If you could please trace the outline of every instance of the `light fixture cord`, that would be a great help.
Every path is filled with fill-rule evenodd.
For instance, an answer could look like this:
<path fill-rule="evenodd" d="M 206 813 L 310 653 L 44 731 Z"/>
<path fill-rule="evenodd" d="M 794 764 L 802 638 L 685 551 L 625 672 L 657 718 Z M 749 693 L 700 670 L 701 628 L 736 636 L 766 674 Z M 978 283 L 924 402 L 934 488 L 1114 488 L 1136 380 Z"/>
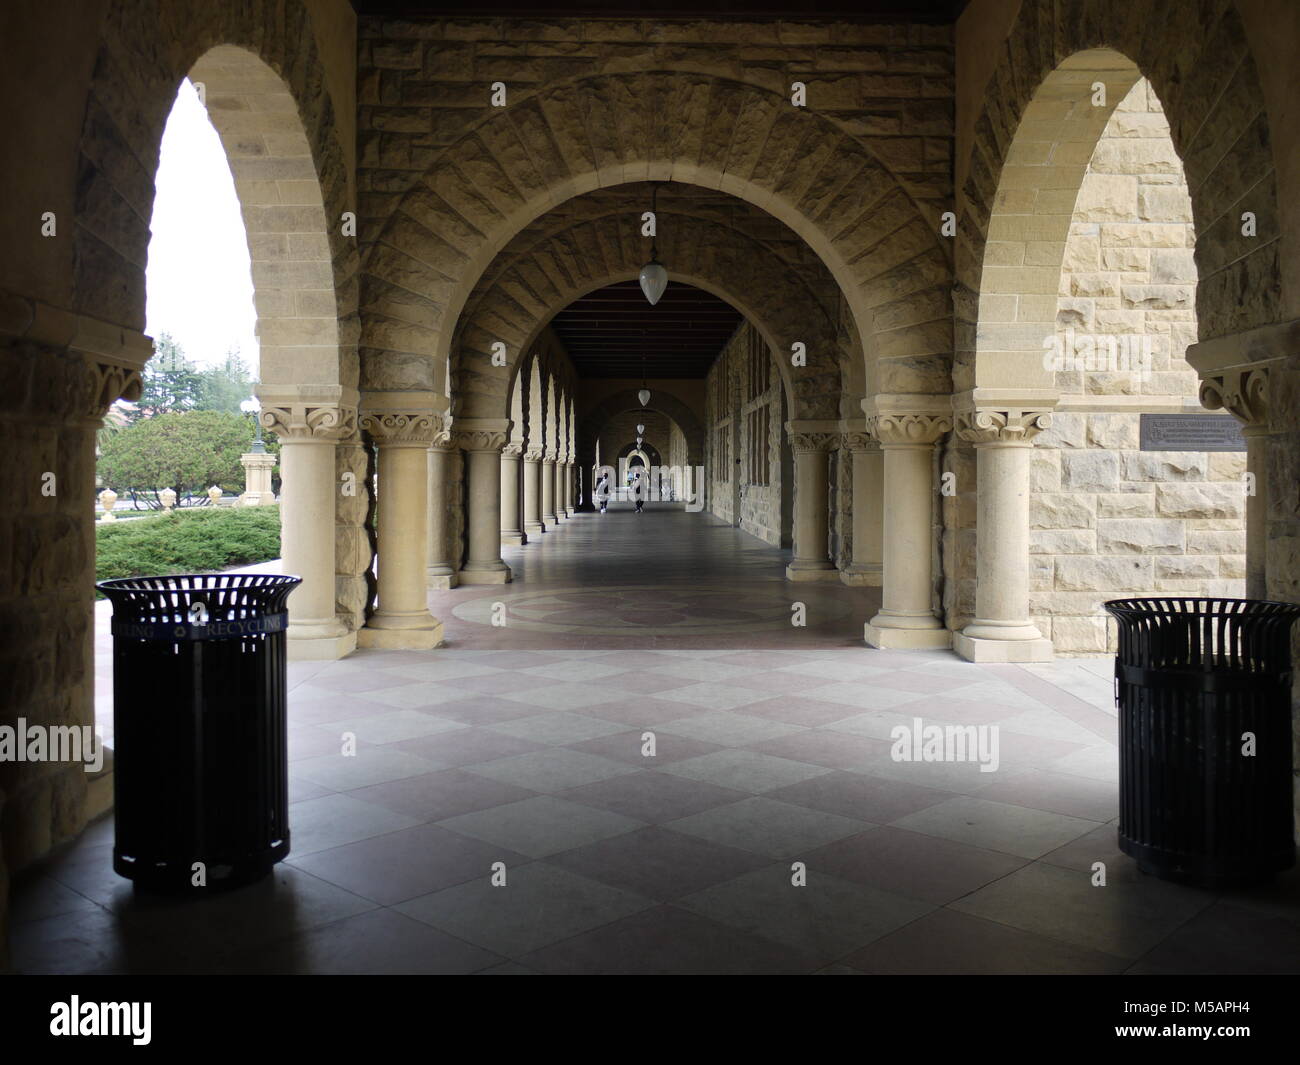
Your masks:
<path fill-rule="evenodd" d="M 658 182 L 652 183 L 652 205 L 651 212 L 654 218 L 655 232 L 652 240 L 651 261 L 657 261 L 657 233 L 658 227 L 657 204 L 657 198 Z"/>

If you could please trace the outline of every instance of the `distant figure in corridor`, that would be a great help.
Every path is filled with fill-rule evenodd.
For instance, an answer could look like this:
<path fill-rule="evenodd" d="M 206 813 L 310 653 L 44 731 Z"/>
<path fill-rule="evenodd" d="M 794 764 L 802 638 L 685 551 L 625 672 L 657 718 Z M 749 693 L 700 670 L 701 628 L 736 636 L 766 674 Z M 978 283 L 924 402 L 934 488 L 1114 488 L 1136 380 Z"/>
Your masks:
<path fill-rule="evenodd" d="M 599 510 L 601 514 L 606 513 L 610 491 L 608 481 L 608 475 L 602 473 L 595 487 L 594 494 L 595 498 L 599 505 Z"/>
<path fill-rule="evenodd" d="M 638 469 L 634 475 L 631 487 L 631 492 L 635 505 L 635 513 L 642 513 L 647 491 L 647 482 L 643 470 Z"/>

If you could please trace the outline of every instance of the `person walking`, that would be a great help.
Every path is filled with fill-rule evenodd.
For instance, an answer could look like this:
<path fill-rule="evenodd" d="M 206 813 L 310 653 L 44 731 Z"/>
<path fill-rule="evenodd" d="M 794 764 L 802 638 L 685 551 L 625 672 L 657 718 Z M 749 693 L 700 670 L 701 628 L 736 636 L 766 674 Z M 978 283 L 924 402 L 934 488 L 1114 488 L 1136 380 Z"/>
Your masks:
<path fill-rule="evenodd" d="M 599 506 L 599 512 L 604 515 L 607 510 L 607 506 L 610 492 L 607 473 L 602 473 L 595 487 L 594 494 L 595 499 Z"/>
<path fill-rule="evenodd" d="M 635 506 L 635 512 L 639 514 L 643 512 L 643 508 L 647 491 L 647 483 L 642 470 L 638 469 L 635 474 L 631 490 Z"/>

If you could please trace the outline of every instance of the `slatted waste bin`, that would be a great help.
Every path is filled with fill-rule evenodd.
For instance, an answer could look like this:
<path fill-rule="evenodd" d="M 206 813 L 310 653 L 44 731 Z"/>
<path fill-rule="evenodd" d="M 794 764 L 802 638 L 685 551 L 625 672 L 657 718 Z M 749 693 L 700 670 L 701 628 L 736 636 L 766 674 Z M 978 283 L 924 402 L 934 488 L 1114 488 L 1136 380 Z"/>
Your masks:
<path fill-rule="evenodd" d="M 1217 598 L 1157 597 L 1116 600 L 1104 604 L 1119 624 L 1115 679 L 1119 718 L 1120 796 L 1119 845 L 1146 873 L 1212 887 L 1258 882 L 1294 865 L 1291 712 L 1291 626 L 1300 614 L 1300 606 L 1279 602 Z"/>
<path fill-rule="evenodd" d="M 112 603 L 116 818 L 114 871 L 142 886 L 160 890 L 192 890 L 234 886 L 263 876 L 289 852 L 286 731 L 286 598 L 301 579 L 271 574 L 205 574 L 115 579 L 97 584 Z"/>

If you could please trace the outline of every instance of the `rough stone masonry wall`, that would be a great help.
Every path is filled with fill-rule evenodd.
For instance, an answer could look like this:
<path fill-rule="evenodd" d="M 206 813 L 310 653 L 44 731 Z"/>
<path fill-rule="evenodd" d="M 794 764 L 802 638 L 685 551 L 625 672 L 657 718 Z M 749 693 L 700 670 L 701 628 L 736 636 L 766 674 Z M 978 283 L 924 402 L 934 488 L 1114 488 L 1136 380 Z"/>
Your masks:
<path fill-rule="evenodd" d="M 750 353 L 754 345 L 767 345 L 750 322 L 743 322 L 727 343 L 710 370 L 707 381 L 709 439 L 716 446 L 717 432 L 722 428 L 730 432 L 733 445 L 728 471 L 723 471 L 718 462 L 710 462 L 707 473 L 710 489 L 710 511 L 725 520 L 735 521 L 731 476 L 739 477 L 742 487 L 740 502 L 740 528 L 774 546 L 781 545 L 782 466 L 781 377 L 769 350 L 767 387 L 750 399 Z M 748 483 L 750 457 L 755 443 L 750 439 L 750 413 L 765 407 L 768 413 L 767 484 Z"/>
<path fill-rule="evenodd" d="M 403 196 L 428 169 L 437 153 L 491 113 L 490 84 L 504 81 L 513 101 L 548 84 L 601 74 L 672 69 L 755 84 L 787 96 L 795 79 L 810 85 L 811 106 L 837 120 L 905 181 L 909 193 L 940 211 L 951 186 L 953 62 L 950 26 L 845 24 L 766 20 L 512 19 L 457 17 L 421 20 L 361 18 L 358 28 L 358 182 L 361 205 L 358 232 L 363 249 L 378 233 Z"/>
<path fill-rule="evenodd" d="M 1244 453 L 1142 452 L 1139 448 L 1140 410 L 1199 409 L 1196 374 L 1182 358 L 1187 345 L 1196 341 L 1194 235 L 1189 194 L 1161 106 L 1145 80 L 1140 80 L 1117 108 L 1098 143 L 1077 201 L 1065 254 L 1058 305 L 1058 335 L 1150 339 L 1152 368 L 1146 373 L 1105 370 L 1056 372 L 1062 405 L 1035 447 L 1031 512 L 1032 613 L 1059 653 L 1101 652 L 1114 648 L 1101 600 L 1125 594 L 1244 595 Z"/>

